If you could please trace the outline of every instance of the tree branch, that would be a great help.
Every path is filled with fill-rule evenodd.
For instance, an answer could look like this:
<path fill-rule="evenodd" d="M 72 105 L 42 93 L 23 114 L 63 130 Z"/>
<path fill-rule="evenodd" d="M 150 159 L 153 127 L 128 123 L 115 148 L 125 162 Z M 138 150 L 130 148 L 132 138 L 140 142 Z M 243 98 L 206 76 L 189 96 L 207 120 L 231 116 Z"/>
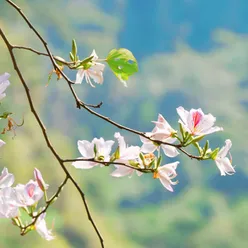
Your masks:
<path fill-rule="evenodd" d="M 104 248 L 103 239 L 98 229 L 95 224 L 90 212 L 89 209 L 88 205 L 86 201 L 85 196 L 83 192 L 80 188 L 80 187 L 75 180 L 70 174 L 66 167 L 65 166 L 63 161 L 52 145 L 47 134 L 46 129 L 35 108 L 33 102 L 30 92 L 30 90 L 27 85 L 18 66 L 13 50 L 13 46 L 10 43 L 1 28 L 0 31 L 0 35 L 4 41 L 6 45 L 10 55 L 14 68 L 15 69 L 24 88 L 28 101 L 31 111 L 33 114 L 42 132 L 47 145 L 50 150 L 59 163 L 64 172 L 67 176 L 72 182 L 80 194 L 81 197 L 83 201 L 86 212 L 88 216 L 88 218 L 96 232 L 100 241 L 101 245 L 102 248 Z M 15 6 L 11 1 L 7 0 L 6 1 L 10 2 L 12 6 Z M 18 8 L 19 13 L 21 11 L 20 8 L 16 7 L 14 8 Z"/>

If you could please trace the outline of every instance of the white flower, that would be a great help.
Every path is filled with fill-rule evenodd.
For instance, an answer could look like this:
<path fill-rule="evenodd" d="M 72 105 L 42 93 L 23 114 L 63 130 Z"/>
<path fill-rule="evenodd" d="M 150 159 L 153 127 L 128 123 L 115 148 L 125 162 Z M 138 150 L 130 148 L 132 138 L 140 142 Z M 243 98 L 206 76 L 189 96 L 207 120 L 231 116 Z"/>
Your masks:
<path fill-rule="evenodd" d="M 34 170 L 34 176 L 41 190 L 44 191 L 48 189 L 49 185 L 45 183 L 45 182 L 40 171 L 36 168 Z"/>
<path fill-rule="evenodd" d="M 175 163 L 170 163 L 163 166 L 158 167 L 158 168 L 156 172 L 154 172 L 154 178 L 158 178 L 165 188 L 170 191 L 173 192 L 173 189 L 171 185 L 175 185 L 179 182 L 173 182 L 172 179 L 173 179 L 177 176 L 176 169 L 179 162 L 173 162 Z"/>
<path fill-rule="evenodd" d="M 215 160 L 217 166 L 220 171 L 222 176 L 229 175 L 231 175 L 235 173 L 235 170 L 231 163 L 231 161 L 227 156 L 228 153 L 232 145 L 231 139 L 230 141 L 229 139 L 225 141 L 225 143 L 226 145 L 218 152 L 216 157 Z"/>
<path fill-rule="evenodd" d="M 105 65 L 101 63 L 96 62 L 98 59 L 98 57 L 94 49 L 92 53 L 90 56 L 94 56 L 91 63 L 86 65 L 85 69 L 79 69 L 77 73 L 76 78 L 75 84 L 81 84 L 85 76 L 85 78 L 87 83 L 91 85 L 92 87 L 96 87 L 92 84 L 91 79 L 92 78 L 96 84 L 101 84 L 103 83 L 103 71 L 105 67 Z M 91 67 L 88 67 L 89 66 Z"/>
<path fill-rule="evenodd" d="M 173 134 L 176 132 L 168 123 L 161 114 L 159 114 L 158 119 L 158 121 L 153 121 L 156 125 L 154 129 L 150 132 L 145 133 L 147 137 L 149 137 L 155 140 L 166 142 L 172 144 L 177 140 L 176 138 L 172 138 Z M 161 146 L 166 156 L 170 157 L 174 157 L 178 155 L 179 153 L 175 147 L 163 144 L 159 145 L 150 140 L 143 137 L 143 136 L 139 136 L 143 144 L 141 148 L 141 151 L 145 153 L 152 153 L 156 150 Z"/>
<path fill-rule="evenodd" d="M 215 123 L 216 119 L 213 115 L 209 114 L 208 115 L 204 114 L 200 108 L 198 109 L 192 109 L 189 111 L 186 110 L 181 106 L 177 108 L 177 112 L 182 120 L 178 120 L 182 125 L 186 131 L 193 135 L 198 135 L 196 136 L 204 135 L 219 131 L 221 131 L 224 129 L 221 127 L 216 127 L 218 126 L 213 127 L 214 123 Z"/>
<path fill-rule="evenodd" d="M 30 206 L 35 204 L 36 203 L 43 197 L 44 193 L 41 189 L 36 181 L 30 180 L 26 185 L 20 184 L 19 184 L 15 187 L 14 188 L 14 195 L 16 203 L 19 206 Z"/>
<path fill-rule="evenodd" d="M 114 143 L 114 141 L 110 140 L 106 141 L 102 138 L 99 139 L 95 138 L 91 142 L 84 140 L 78 141 L 78 149 L 82 156 L 77 159 L 92 159 L 94 158 L 96 160 L 108 162 L 110 158 L 110 155 L 111 149 Z M 85 161 L 76 161 L 71 164 L 76 168 L 85 169 L 89 169 L 99 164 L 100 163 L 95 162 Z"/>
<path fill-rule="evenodd" d="M 0 218 L 13 218 L 18 216 L 19 214 L 18 207 L 13 196 L 14 196 L 13 188 L 7 187 L 0 190 Z"/>
<path fill-rule="evenodd" d="M 0 177 L 0 189 L 4 188 L 9 187 L 14 183 L 14 175 L 10 173 L 8 173 L 8 169 L 6 168 L 4 168 Z"/>
<path fill-rule="evenodd" d="M 41 237 L 49 241 L 54 239 L 55 238 L 52 234 L 52 231 L 50 230 L 48 230 L 45 220 L 46 213 L 44 213 L 40 215 L 37 220 L 35 224 L 35 228 L 37 232 L 38 232 Z"/>
<path fill-rule="evenodd" d="M 9 73 L 5 73 L 1 75 L 0 76 L 0 100 L 1 100 L 7 95 L 3 92 L 7 89 L 6 88 L 10 85 L 10 81 L 9 83 L 8 79 L 10 76 L 10 74 Z"/>
<path fill-rule="evenodd" d="M 119 152 L 119 156 L 114 162 L 124 163 L 125 164 L 129 164 L 129 161 L 138 159 L 140 151 L 140 147 L 136 146 L 132 146 L 128 147 L 125 141 L 123 136 L 119 135 L 121 134 L 117 132 L 114 136 L 118 140 L 119 148 L 118 146 Z M 116 168 L 116 170 L 111 173 L 111 176 L 118 177 L 122 177 L 127 175 L 131 176 L 135 170 L 135 169 L 130 168 L 122 165 L 114 165 Z M 136 170 L 138 176 L 140 176 L 142 173 Z"/>

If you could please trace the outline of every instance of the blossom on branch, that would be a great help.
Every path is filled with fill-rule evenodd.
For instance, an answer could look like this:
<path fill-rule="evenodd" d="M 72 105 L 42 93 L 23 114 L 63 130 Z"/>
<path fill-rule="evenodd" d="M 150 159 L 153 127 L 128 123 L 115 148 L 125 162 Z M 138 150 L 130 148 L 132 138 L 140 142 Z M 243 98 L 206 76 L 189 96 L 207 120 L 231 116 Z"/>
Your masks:
<path fill-rule="evenodd" d="M 145 133 L 147 137 L 151 138 L 155 141 L 159 141 L 168 143 L 173 144 L 177 139 L 172 136 L 177 132 L 169 125 L 169 124 L 164 118 L 160 113 L 157 121 L 153 121 L 156 125 L 154 129 L 150 132 Z M 157 150 L 161 147 L 167 157 L 174 157 L 178 155 L 179 153 L 175 147 L 169 145 L 161 144 L 152 141 L 142 136 L 140 136 L 140 138 L 143 144 L 141 148 L 141 151 L 145 153 L 152 153 L 156 150 Z"/>
<path fill-rule="evenodd" d="M 40 215 L 37 220 L 35 224 L 35 229 L 39 234 L 41 237 L 49 241 L 54 239 L 56 237 L 52 235 L 52 231 L 50 230 L 48 230 L 45 220 L 46 213 L 44 213 Z"/>
<path fill-rule="evenodd" d="M 158 168 L 156 172 L 154 172 L 154 178 L 158 178 L 164 187 L 168 190 L 172 192 L 173 192 L 173 189 L 171 185 L 175 185 L 179 182 L 177 181 L 172 181 L 177 175 L 176 171 L 177 165 L 180 163 L 178 162 L 173 162 L 175 163 L 171 163 L 158 167 Z"/>
<path fill-rule="evenodd" d="M 77 159 L 92 159 L 96 160 L 94 162 L 90 161 L 76 161 L 71 164 L 76 168 L 83 169 L 89 169 L 99 164 L 97 161 L 102 161 L 107 162 L 111 159 L 110 158 L 111 149 L 114 143 L 114 141 L 110 140 L 106 141 L 102 138 L 99 139 L 95 138 L 90 142 L 86 140 L 79 140 L 78 143 L 78 149 L 82 156 Z"/>
<path fill-rule="evenodd" d="M 204 114 L 201 108 L 197 109 L 192 109 L 189 111 L 186 110 L 181 106 L 177 108 L 177 112 L 181 119 L 179 121 L 182 125 L 185 130 L 192 135 L 200 136 L 202 135 L 206 135 L 215 132 L 219 131 L 223 131 L 223 127 L 216 127 L 218 126 L 213 127 L 214 123 L 215 123 L 216 119 L 212 114 Z"/>
<path fill-rule="evenodd" d="M 98 60 L 98 57 L 95 51 L 94 49 L 90 57 L 93 56 L 92 61 L 84 65 L 84 68 L 78 70 L 77 74 L 76 75 L 76 79 L 75 84 L 81 84 L 85 76 L 85 78 L 87 83 L 91 85 L 92 87 L 96 87 L 92 84 L 91 78 L 93 79 L 95 83 L 100 84 L 104 83 L 103 82 L 103 71 L 105 67 L 105 65 L 96 61 Z"/>
<path fill-rule="evenodd" d="M 32 180 L 30 180 L 26 185 L 20 184 L 19 184 L 15 187 L 14 188 L 14 196 L 13 196 L 15 201 L 18 206 L 23 206 L 23 207 L 27 206 L 31 206 L 35 204 L 43 197 L 44 193 L 40 188 L 37 182 Z"/>
<path fill-rule="evenodd" d="M 121 134 L 117 132 L 114 136 L 118 141 L 118 145 L 119 144 L 117 152 L 115 153 L 117 157 L 115 158 L 114 162 L 129 164 L 129 161 L 132 161 L 138 159 L 140 151 L 140 147 L 136 146 L 132 146 L 128 147 L 125 141 L 123 136 L 119 135 Z M 111 176 L 117 177 L 121 177 L 129 175 L 129 176 L 133 176 L 132 175 L 135 170 L 135 169 L 130 168 L 123 165 L 114 165 L 116 168 L 116 170 L 111 173 Z M 142 173 L 136 170 L 138 176 L 140 176 Z"/>
<path fill-rule="evenodd" d="M 1 75 L 0 76 L 0 100 L 2 100 L 6 95 L 7 94 L 3 92 L 6 90 L 6 89 L 10 84 L 9 80 L 8 80 L 10 76 L 10 74 L 9 73 L 5 73 Z"/>
<path fill-rule="evenodd" d="M 225 141 L 225 143 L 226 145 L 218 152 L 214 160 L 217 166 L 220 171 L 222 176 L 229 175 L 231 175 L 235 173 L 235 170 L 231 163 L 232 163 L 231 158 L 229 159 L 227 156 L 228 153 L 232 145 L 231 139 L 230 141 L 229 139 Z"/>

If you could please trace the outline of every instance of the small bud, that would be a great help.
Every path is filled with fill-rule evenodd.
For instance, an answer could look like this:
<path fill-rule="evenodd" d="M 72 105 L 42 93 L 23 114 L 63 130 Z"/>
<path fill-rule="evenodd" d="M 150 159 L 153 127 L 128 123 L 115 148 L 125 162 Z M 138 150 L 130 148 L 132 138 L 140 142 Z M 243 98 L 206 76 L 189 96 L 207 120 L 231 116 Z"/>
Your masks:
<path fill-rule="evenodd" d="M 45 189 L 46 191 L 49 185 L 44 182 L 41 172 L 36 168 L 34 170 L 34 176 L 40 188 L 44 193 Z"/>

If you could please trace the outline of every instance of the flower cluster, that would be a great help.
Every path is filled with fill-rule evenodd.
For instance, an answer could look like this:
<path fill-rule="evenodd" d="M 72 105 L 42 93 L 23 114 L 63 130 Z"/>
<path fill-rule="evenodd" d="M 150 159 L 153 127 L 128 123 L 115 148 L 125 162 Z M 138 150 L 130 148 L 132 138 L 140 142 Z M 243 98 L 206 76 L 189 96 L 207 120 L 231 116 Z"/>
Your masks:
<path fill-rule="evenodd" d="M 34 176 L 35 180 L 31 180 L 26 184 L 18 184 L 14 187 L 10 187 L 14 184 L 14 175 L 8 172 L 8 168 L 4 168 L 0 177 L 0 218 L 7 218 L 12 219 L 13 223 L 19 227 L 22 231 L 25 228 L 22 223 L 21 218 L 20 209 L 23 209 L 32 219 L 31 225 L 24 231 L 26 232 L 30 231 L 34 229 L 44 238 L 47 240 L 52 240 L 54 237 L 51 232 L 51 230 L 48 230 L 45 220 L 45 213 L 42 212 L 42 209 L 36 210 L 39 201 L 44 197 L 44 193 L 48 186 L 44 181 L 41 174 L 39 170 L 35 168 L 34 172 Z"/>
<path fill-rule="evenodd" d="M 27 232 L 33 229 L 37 230 L 40 235 L 47 240 L 55 238 L 47 228 L 45 220 L 45 213 L 41 213 L 42 209 L 35 213 L 38 202 L 44 197 L 46 190 L 48 186 L 44 181 L 42 175 L 38 169 L 34 168 L 34 176 L 35 180 L 30 180 L 26 185 L 18 184 L 14 187 L 12 187 L 14 180 L 14 175 L 8 172 L 8 168 L 3 168 L 0 178 L 0 218 L 5 218 L 12 219 L 13 223 L 19 227 L 20 229 L 24 229 L 24 227 L 21 220 L 20 209 L 23 209 L 32 219 L 33 224 L 26 230 Z M 10 74 L 6 73 L 0 75 L 0 101 L 6 96 L 5 91 L 10 84 L 9 80 Z M 0 148 L 6 143 L 0 139 Z"/>
<path fill-rule="evenodd" d="M 170 125 L 160 113 L 157 120 L 152 122 L 156 125 L 152 131 L 139 136 L 143 144 L 140 146 L 128 146 L 125 141 L 124 137 L 117 133 L 113 136 L 117 139 L 118 145 L 115 151 L 111 155 L 111 150 L 115 141 L 94 138 L 91 142 L 84 140 L 78 141 L 78 149 L 82 156 L 72 163 L 75 168 L 84 169 L 89 169 L 99 165 L 104 167 L 114 163 L 115 169 L 110 175 L 114 177 L 132 176 L 135 170 L 140 177 L 143 173 L 153 173 L 153 177 L 159 179 L 164 187 L 169 191 L 173 191 L 172 185 L 178 184 L 178 181 L 172 181 L 177 175 L 176 170 L 179 163 L 178 161 L 161 165 L 162 158 L 161 149 L 166 157 L 175 158 L 183 148 L 193 144 L 198 148 L 199 155 L 196 159 L 203 160 L 211 159 L 214 160 L 222 175 L 230 175 L 236 172 L 233 167 L 230 160 L 227 156 L 232 144 L 230 140 L 226 140 L 226 144 L 220 151 L 219 148 L 212 151 L 208 146 L 208 140 L 202 149 L 198 142 L 207 135 L 224 129 L 220 127 L 214 126 L 216 118 L 210 114 L 204 114 L 201 109 L 191 109 L 189 112 L 182 107 L 178 107 L 177 111 L 180 117 L 179 123 L 180 129 L 180 133 L 171 127 Z M 179 143 L 175 144 L 177 140 Z"/>

